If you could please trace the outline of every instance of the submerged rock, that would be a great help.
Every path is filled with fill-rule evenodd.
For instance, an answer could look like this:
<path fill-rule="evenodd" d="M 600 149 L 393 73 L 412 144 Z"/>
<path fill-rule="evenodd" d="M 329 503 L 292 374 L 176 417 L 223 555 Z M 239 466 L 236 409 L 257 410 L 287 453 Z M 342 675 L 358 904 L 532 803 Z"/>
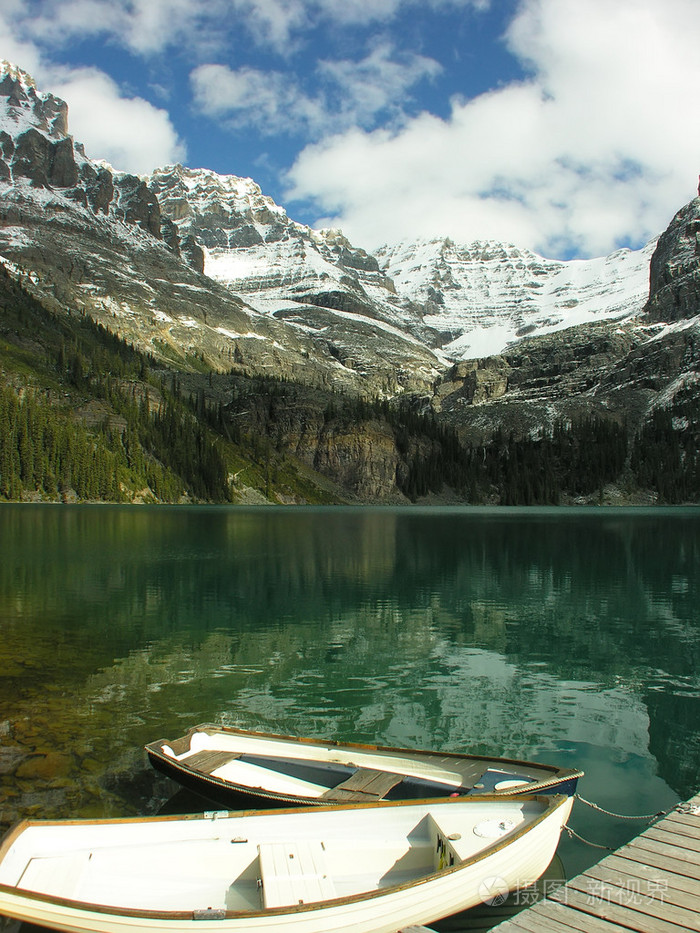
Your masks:
<path fill-rule="evenodd" d="M 68 776 L 74 765 L 73 756 L 55 751 L 44 754 L 35 753 L 27 757 L 19 765 L 16 770 L 17 777 L 27 779 L 37 779 L 45 781 L 50 781 Z"/>
<path fill-rule="evenodd" d="M 28 757 L 28 753 L 24 749 L 13 747 L 6 747 L 0 746 L 0 775 L 10 775 L 15 773 L 19 765 Z"/>

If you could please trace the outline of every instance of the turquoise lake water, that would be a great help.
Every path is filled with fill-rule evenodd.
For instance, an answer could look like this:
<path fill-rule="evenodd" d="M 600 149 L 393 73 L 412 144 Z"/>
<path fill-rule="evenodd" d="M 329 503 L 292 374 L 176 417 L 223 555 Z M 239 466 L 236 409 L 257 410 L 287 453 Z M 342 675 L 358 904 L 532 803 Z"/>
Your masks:
<path fill-rule="evenodd" d="M 0 829 L 23 817 L 117 816 L 190 810 L 198 805 L 149 768 L 141 747 L 156 738 L 174 737 L 198 722 L 211 721 L 278 732 L 410 747 L 438 748 L 549 762 L 585 770 L 579 794 L 616 814 L 655 814 L 700 790 L 700 510 L 535 509 L 243 508 L 1 505 L 0 518 Z M 578 801 L 570 825 L 577 834 L 598 845 L 618 847 L 647 824 L 608 817 Z M 570 878 L 606 852 L 564 835 L 555 870 Z"/>

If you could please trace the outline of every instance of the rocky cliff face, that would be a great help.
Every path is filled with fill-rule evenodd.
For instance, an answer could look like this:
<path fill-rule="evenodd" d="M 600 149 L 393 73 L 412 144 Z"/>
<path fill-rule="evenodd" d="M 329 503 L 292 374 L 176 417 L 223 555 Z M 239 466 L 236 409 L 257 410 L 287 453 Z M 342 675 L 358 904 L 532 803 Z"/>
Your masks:
<path fill-rule="evenodd" d="M 143 181 L 132 175 L 115 173 L 90 161 L 83 148 L 68 135 L 68 106 L 50 94 L 39 94 L 31 77 L 7 63 L 0 63 L 5 69 L 0 85 L 0 153 L 0 177 L 7 183 L 21 185 L 26 178 L 32 188 L 51 190 L 60 189 L 66 198 L 91 209 L 96 213 L 111 214 L 128 224 L 137 224 L 157 239 L 162 239 L 160 206 Z M 173 241 L 172 246 L 177 250 L 177 243 Z"/>
<path fill-rule="evenodd" d="M 295 438 L 291 438 L 295 453 L 316 471 L 328 477 L 361 501 L 370 502 L 384 502 L 401 499 L 397 492 L 396 481 L 399 457 L 394 434 L 386 425 L 376 421 L 367 421 L 362 423 L 343 426 L 336 423 L 331 425 L 316 424 L 317 431 L 309 431 L 309 425 Z"/>
<path fill-rule="evenodd" d="M 651 259 L 650 294 L 643 313 L 615 323 L 597 322 L 521 340 L 499 355 L 454 365 L 440 382 L 431 403 L 433 408 L 471 440 L 483 440 L 499 427 L 518 436 L 535 435 L 557 422 L 593 414 L 627 424 L 632 435 L 661 407 L 672 411 L 681 398 L 685 412 L 694 396 L 700 404 L 700 253 L 696 246 L 696 225 L 700 230 L 700 198 L 683 208 L 660 238 Z M 700 430 L 700 416 L 692 425 L 685 415 L 674 420 L 678 431 Z"/>
<path fill-rule="evenodd" d="M 66 104 L 52 95 L 38 92 L 34 80 L 25 72 L 3 59 L 0 63 L 0 98 L 5 98 L 13 120 L 20 127 L 23 123 L 25 129 L 29 126 L 35 126 L 48 136 L 60 139 L 67 135 L 67 117 L 68 109 Z"/>
<path fill-rule="evenodd" d="M 274 288 L 300 302 L 316 297 L 320 287 L 326 291 L 355 289 L 358 308 L 375 317 L 373 298 L 363 290 L 367 287 L 391 290 L 391 284 L 380 272 L 377 260 L 362 250 L 353 247 L 339 231 L 315 231 L 290 219 L 284 209 L 264 194 L 252 179 L 222 175 L 203 169 L 193 170 L 176 164 L 154 172 L 149 181 L 150 188 L 157 196 L 162 210 L 177 226 L 181 233 L 192 236 L 206 251 L 206 273 L 241 293 L 254 293 Z"/>
<path fill-rule="evenodd" d="M 148 181 L 165 214 L 176 226 L 181 236 L 202 245 L 204 273 L 243 298 L 256 310 L 318 335 L 339 362 L 357 369 L 360 358 L 373 356 L 373 343 L 379 336 L 384 341 L 387 355 L 395 362 L 401 352 L 410 360 L 422 344 L 424 360 L 434 342 L 430 336 L 418 343 L 413 337 L 427 336 L 428 331 L 414 315 L 409 321 L 390 281 L 380 270 L 377 259 L 352 245 L 338 230 L 315 231 L 290 219 L 284 209 L 262 193 L 258 185 L 250 179 L 175 165 L 154 172 Z"/>
<path fill-rule="evenodd" d="M 645 309 L 651 321 L 673 322 L 693 318 L 700 312 L 700 197 L 694 199 L 677 213 L 666 230 L 659 239 L 657 248 L 652 258 L 650 268 L 650 289 L 649 300 Z"/>

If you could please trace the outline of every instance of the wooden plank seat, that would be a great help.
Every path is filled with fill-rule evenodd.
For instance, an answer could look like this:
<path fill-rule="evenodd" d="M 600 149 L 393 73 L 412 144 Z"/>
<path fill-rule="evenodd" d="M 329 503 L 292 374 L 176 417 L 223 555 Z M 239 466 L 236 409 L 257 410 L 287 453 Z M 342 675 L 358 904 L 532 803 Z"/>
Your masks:
<path fill-rule="evenodd" d="M 395 786 L 403 780 L 403 775 L 363 768 L 358 768 L 356 772 L 347 779 L 324 793 L 320 799 L 331 799 L 341 801 L 365 801 L 381 799 Z"/>
<path fill-rule="evenodd" d="M 299 840 L 295 842 L 278 842 L 262 843 L 258 845 L 263 904 L 266 908 L 287 906 L 322 901 L 336 896 L 335 885 L 326 872 L 323 842 L 313 840 Z"/>
<path fill-rule="evenodd" d="M 175 740 L 162 743 L 164 751 L 170 750 L 174 756 L 182 755 L 188 752 L 190 748 L 191 734 L 187 734 Z"/>
<path fill-rule="evenodd" d="M 206 750 L 202 750 L 184 758 L 181 763 L 191 769 L 204 773 L 209 774 L 233 760 L 240 757 L 240 753 L 233 753 L 228 751 Z"/>
<path fill-rule="evenodd" d="M 19 881 L 20 887 L 30 890 L 40 891 L 57 896 L 74 897 L 78 889 L 79 884 L 92 856 L 90 851 L 80 851 L 64 855 L 50 855 L 32 858 L 29 862 Z"/>

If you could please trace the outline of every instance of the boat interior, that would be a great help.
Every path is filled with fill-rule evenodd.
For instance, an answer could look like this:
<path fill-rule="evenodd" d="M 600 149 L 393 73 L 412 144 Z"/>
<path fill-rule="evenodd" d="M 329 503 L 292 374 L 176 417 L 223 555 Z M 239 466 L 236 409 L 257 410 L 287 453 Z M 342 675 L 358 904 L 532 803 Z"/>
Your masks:
<path fill-rule="evenodd" d="M 468 858 L 543 810 L 537 799 L 527 798 L 505 810 L 489 802 L 467 805 L 397 807 L 379 819 L 376 810 L 357 808 L 349 822 L 331 811 L 309 811 L 301 816 L 279 813 L 277 820 L 212 813 L 203 819 L 83 825 L 30 825 L 15 841 L 0 863 L 0 883 L 84 903 L 149 910 L 194 910 L 213 917 L 212 911 L 245 911 L 323 901 L 410 882 Z"/>
<path fill-rule="evenodd" d="M 535 766 L 521 767 L 514 773 L 484 759 L 427 752 L 409 756 L 399 751 L 386 750 L 374 751 L 328 744 L 301 742 L 273 737 L 261 737 L 201 728 L 172 743 L 157 743 L 162 753 L 177 763 L 199 772 L 239 786 L 262 787 L 277 793 L 319 798 L 332 795 L 333 799 L 358 799 L 358 794 L 370 794 L 378 798 L 392 799 L 392 789 L 397 788 L 396 797 L 423 797 L 442 794 L 463 793 L 475 787 L 482 793 L 506 790 L 551 776 L 553 769 Z"/>

